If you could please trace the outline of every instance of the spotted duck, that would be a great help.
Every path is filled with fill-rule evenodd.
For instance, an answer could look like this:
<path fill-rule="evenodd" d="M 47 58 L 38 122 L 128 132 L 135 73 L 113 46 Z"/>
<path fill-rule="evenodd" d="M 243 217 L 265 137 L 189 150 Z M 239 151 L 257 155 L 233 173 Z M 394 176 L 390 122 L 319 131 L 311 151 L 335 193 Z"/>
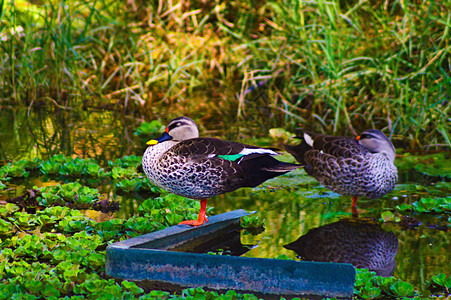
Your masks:
<path fill-rule="evenodd" d="M 163 134 L 158 139 L 147 142 L 149 146 L 144 153 L 142 164 L 146 175 L 154 185 L 173 193 L 188 198 L 200 200 L 201 204 L 198 220 L 190 220 L 179 223 L 195 226 L 202 225 L 207 219 L 205 215 L 207 199 L 217 195 L 233 191 L 243 187 L 255 187 L 267 180 L 286 173 L 299 167 L 301 165 L 282 162 L 272 157 L 279 154 L 275 148 L 262 148 L 230 141 L 226 141 L 216 138 L 200 137 L 197 125 L 190 117 L 179 117 L 170 121 Z"/>
<path fill-rule="evenodd" d="M 306 131 L 297 138 L 303 139 L 299 145 L 285 145 L 285 149 L 294 156 L 297 161 L 304 166 L 305 171 L 316 179 L 327 188 L 342 195 L 352 196 L 352 210 L 355 215 L 358 197 L 366 197 L 372 199 L 379 198 L 393 190 L 398 178 L 397 169 L 394 164 L 395 154 L 395 148 L 388 138 L 379 130 L 370 129 L 365 131 L 358 137 L 347 137 L 318 134 Z"/>

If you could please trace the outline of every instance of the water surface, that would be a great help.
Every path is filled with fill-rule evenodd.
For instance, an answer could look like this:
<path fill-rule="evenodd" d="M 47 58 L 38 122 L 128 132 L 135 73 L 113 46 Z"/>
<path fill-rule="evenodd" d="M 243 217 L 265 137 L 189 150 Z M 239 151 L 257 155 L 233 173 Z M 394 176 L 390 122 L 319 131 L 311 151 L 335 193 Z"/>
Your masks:
<path fill-rule="evenodd" d="M 48 111 L 42 110 L 10 109 L 3 107 L 0 113 L 0 162 L 38 158 L 46 159 L 52 155 L 62 153 L 69 156 L 92 157 L 104 165 L 110 160 L 129 155 L 143 155 L 146 141 L 132 134 L 143 120 L 112 111 L 102 110 L 77 111 L 73 110 Z M 256 211 L 260 218 L 264 218 L 265 230 L 256 236 L 242 232 L 241 243 L 247 245 L 256 245 L 243 255 L 251 257 L 273 258 L 283 255 L 293 258 L 297 257 L 296 253 L 283 247 L 311 230 L 351 216 L 351 199 L 332 192 L 324 188 L 302 170 L 297 170 L 284 176 L 273 179 L 254 189 L 244 189 L 212 198 L 207 205 L 214 207 L 214 213 L 217 214 L 241 208 L 250 211 Z M 430 277 L 441 272 L 450 274 L 450 240 L 448 215 L 435 215 L 413 215 L 398 223 L 384 223 L 382 228 L 395 234 L 398 240 L 398 249 L 395 259 L 396 263 L 394 275 L 413 284 L 421 289 Z M 412 177 L 409 170 L 400 170 L 400 181 L 395 190 L 378 200 L 359 199 L 358 206 L 359 216 L 378 220 L 384 211 L 393 210 L 398 204 L 411 203 L 427 196 L 446 196 L 450 194 L 449 185 L 437 184 L 441 181 L 449 181 L 449 178 L 436 178 L 425 180 L 424 176 Z M 97 186 L 104 196 L 121 202 L 121 209 L 112 216 L 96 212 L 89 212 L 90 217 L 100 221 L 113 217 L 128 217 L 134 214 L 139 204 L 145 199 L 136 194 L 124 196 L 116 195 L 111 185 Z M 41 177 L 14 181 L 14 187 L 0 193 L 0 199 L 19 196 L 28 188 L 58 183 L 55 181 L 43 181 Z M 292 159 L 287 155 L 284 159 Z"/>

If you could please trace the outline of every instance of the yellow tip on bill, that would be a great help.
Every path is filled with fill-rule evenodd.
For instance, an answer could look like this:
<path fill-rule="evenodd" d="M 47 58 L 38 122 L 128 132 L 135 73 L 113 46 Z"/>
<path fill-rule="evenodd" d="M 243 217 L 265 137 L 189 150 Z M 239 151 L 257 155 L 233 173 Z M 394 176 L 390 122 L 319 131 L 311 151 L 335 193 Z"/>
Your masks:
<path fill-rule="evenodd" d="M 158 143 L 158 141 L 153 139 L 154 140 L 150 140 L 145 144 L 150 145 L 154 145 Z"/>

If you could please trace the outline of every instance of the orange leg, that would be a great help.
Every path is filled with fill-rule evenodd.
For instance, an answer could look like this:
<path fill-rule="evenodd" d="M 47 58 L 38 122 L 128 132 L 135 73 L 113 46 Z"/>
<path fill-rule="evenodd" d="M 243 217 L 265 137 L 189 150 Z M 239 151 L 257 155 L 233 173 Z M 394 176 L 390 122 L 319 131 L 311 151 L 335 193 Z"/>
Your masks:
<path fill-rule="evenodd" d="M 355 209 L 357 204 L 358 197 L 356 196 L 352 196 L 352 206 L 351 207 Z"/>
<path fill-rule="evenodd" d="M 205 222 L 208 222 L 208 220 L 206 216 L 205 217 L 206 211 L 207 199 L 200 201 L 201 205 L 199 213 L 198 218 L 197 220 L 190 220 L 184 221 L 179 223 L 179 225 L 184 224 L 192 226 L 197 226 L 201 225 Z"/>
<path fill-rule="evenodd" d="M 358 217 L 358 212 L 356 208 L 357 202 L 358 197 L 354 196 L 352 196 L 352 203 L 351 207 L 352 211 L 352 216 L 354 217 Z"/>

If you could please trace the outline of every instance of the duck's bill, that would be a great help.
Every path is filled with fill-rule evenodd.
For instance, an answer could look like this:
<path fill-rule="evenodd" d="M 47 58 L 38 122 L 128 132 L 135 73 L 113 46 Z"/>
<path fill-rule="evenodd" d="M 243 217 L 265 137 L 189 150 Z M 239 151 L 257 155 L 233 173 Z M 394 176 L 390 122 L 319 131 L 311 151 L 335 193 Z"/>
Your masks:
<path fill-rule="evenodd" d="M 166 132 L 164 132 L 158 139 L 154 139 L 150 140 L 145 144 L 150 145 L 154 145 L 162 142 L 167 140 L 171 140 L 173 138 Z"/>

